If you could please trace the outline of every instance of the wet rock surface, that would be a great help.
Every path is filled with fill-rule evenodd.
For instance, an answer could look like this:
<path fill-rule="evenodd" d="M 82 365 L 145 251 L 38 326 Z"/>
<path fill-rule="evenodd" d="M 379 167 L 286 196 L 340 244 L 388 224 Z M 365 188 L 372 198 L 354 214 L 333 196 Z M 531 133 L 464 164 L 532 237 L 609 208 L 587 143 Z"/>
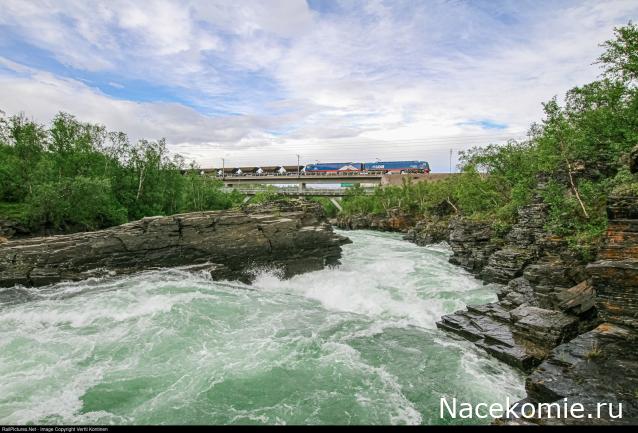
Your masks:
<path fill-rule="evenodd" d="M 468 306 L 466 310 L 443 316 L 436 326 L 446 331 L 455 333 L 473 342 L 488 353 L 506 363 L 512 365 L 525 371 L 529 371 L 541 362 L 542 357 L 517 342 L 510 326 L 511 318 L 509 312 L 498 303 L 485 304 L 487 305 Z"/>
<path fill-rule="evenodd" d="M 0 244 L 0 286 L 7 287 L 17 284 L 28 286 L 41 286 L 64 280 L 77 280 L 107 272 L 127 273 L 149 268 L 194 265 L 208 269 L 216 278 L 237 278 L 249 282 L 252 268 L 271 267 L 281 269 L 284 277 L 338 263 L 341 253 L 341 245 L 350 242 L 347 238 L 334 233 L 318 203 L 295 200 L 248 206 L 238 210 L 200 212 L 161 217 L 151 217 L 101 231 L 9 241 Z"/>

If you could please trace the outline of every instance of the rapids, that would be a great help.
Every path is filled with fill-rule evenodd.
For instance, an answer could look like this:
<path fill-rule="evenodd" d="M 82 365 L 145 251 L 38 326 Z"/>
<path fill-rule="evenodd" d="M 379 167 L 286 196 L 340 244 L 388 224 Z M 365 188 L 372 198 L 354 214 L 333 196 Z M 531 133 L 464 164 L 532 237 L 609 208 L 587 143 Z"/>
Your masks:
<path fill-rule="evenodd" d="M 19 287 L 0 290 L 0 424 L 368 424 L 468 424 L 468 420 L 439 418 L 440 397 L 475 402 L 504 402 L 508 396 L 513 402 L 524 396 L 522 374 L 483 353 L 472 344 L 436 329 L 435 322 L 440 316 L 472 304 L 495 301 L 494 289 L 447 262 L 450 252 L 445 245 L 419 247 L 400 239 L 400 235 L 365 231 L 342 232 L 354 241 L 345 247 L 341 266 L 281 280 L 275 271 L 261 271 L 253 285 L 227 281 L 215 282 L 204 274 L 175 269 L 147 271 L 128 276 L 101 278 L 34 289 Z M 490 422 L 476 419 L 470 423 Z"/>

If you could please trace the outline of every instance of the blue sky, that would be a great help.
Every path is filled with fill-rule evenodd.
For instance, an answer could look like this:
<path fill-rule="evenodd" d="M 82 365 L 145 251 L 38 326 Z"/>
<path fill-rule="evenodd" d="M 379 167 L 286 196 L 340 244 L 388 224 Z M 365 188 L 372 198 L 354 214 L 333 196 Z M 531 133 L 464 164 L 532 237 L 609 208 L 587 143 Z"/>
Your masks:
<path fill-rule="evenodd" d="M 232 163 L 289 163 L 300 152 L 303 161 L 376 158 L 427 159 L 435 169 L 447 169 L 450 148 L 458 150 L 474 145 L 523 136 L 530 123 L 541 118 L 541 102 L 595 78 L 600 71 L 592 63 L 600 52 L 599 43 L 611 37 L 613 28 L 638 15 L 636 1 L 436 1 L 268 0 L 218 1 L 127 1 L 89 2 L 77 0 L 3 0 L 0 16 L 0 109 L 9 114 L 24 112 L 45 123 L 60 109 L 128 134 L 131 139 L 166 137 L 171 149 L 205 166 L 215 165 L 222 156 Z"/>

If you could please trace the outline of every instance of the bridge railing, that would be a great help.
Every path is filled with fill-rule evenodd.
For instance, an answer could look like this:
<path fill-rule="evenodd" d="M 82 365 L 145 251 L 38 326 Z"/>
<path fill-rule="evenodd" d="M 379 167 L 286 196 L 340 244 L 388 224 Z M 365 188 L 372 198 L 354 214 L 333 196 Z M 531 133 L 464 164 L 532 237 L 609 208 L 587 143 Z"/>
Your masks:
<path fill-rule="evenodd" d="M 225 187 L 221 189 L 226 192 L 236 191 L 246 195 L 253 195 L 261 193 L 273 193 L 282 195 L 301 196 L 345 196 L 351 188 L 305 188 L 301 190 L 297 187 L 265 188 L 252 188 L 230 187 Z M 374 188 L 359 188 L 359 193 L 366 195 L 370 195 L 374 193 Z"/>

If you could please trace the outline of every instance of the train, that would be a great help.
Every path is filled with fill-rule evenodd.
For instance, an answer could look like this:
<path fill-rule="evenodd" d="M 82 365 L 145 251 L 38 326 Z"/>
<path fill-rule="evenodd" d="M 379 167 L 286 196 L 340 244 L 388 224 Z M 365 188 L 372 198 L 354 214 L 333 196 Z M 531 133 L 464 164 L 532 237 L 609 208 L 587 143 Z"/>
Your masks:
<path fill-rule="evenodd" d="M 302 171 L 307 174 L 334 173 L 397 173 L 405 174 L 410 173 L 430 173 L 430 168 L 428 162 L 416 160 L 410 161 L 386 161 L 364 162 L 321 163 L 309 164 L 303 167 Z"/>

